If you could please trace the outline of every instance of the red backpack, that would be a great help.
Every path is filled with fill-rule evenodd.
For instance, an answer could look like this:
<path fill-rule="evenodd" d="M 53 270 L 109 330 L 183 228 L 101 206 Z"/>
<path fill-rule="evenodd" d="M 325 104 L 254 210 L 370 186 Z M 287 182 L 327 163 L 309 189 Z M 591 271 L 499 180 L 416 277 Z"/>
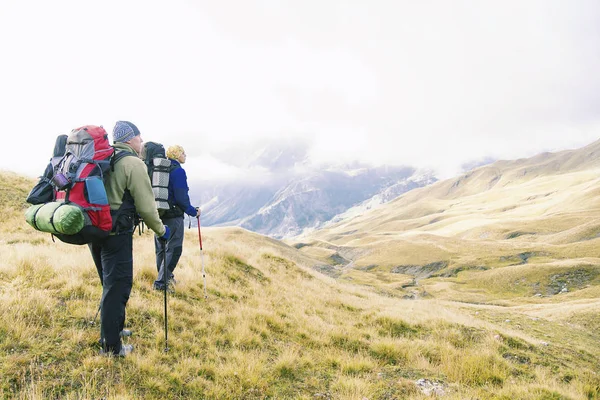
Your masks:
<path fill-rule="evenodd" d="M 81 207 L 89 219 L 77 235 L 70 235 L 66 237 L 56 236 L 65 242 L 77 244 L 82 241 L 87 243 L 95 238 L 107 237 L 112 228 L 112 220 L 106 192 L 104 188 L 104 176 L 110 172 L 110 164 L 114 149 L 109 142 L 107 133 L 103 127 L 93 126 L 83 126 L 72 131 L 67 140 L 65 155 L 54 168 L 54 176 L 52 180 L 56 190 L 56 201 L 64 200 L 65 204 L 74 203 Z M 64 181 L 62 177 L 66 178 L 67 184 L 63 186 Z"/>
<path fill-rule="evenodd" d="M 49 183 L 53 188 L 54 198 L 43 200 L 43 204 L 33 205 L 26 213 L 27 222 L 39 230 L 51 233 L 65 243 L 84 244 L 107 237 L 112 229 L 113 222 L 104 182 L 115 162 L 122 157 L 131 154 L 126 152 L 120 152 L 113 158 L 114 149 L 109 143 L 107 133 L 103 127 L 88 125 L 73 130 L 68 136 L 64 156 L 52 158 L 51 163 L 53 172 Z"/>

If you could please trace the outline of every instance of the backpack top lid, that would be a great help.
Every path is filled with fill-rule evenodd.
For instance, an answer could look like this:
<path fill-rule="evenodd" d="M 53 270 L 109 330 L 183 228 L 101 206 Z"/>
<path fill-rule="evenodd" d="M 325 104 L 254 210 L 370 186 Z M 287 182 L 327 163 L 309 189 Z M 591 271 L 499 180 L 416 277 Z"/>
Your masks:
<path fill-rule="evenodd" d="M 66 150 L 80 159 L 97 160 L 104 160 L 114 152 L 114 150 L 110 144 L 108 138 L 108 134 L 102 126 L 87 125 L 72 130 L 68 137 L 67 141 Z"/>
<path fill-rule="evenodd" d="M 141 158 L 144 160 L 147 165 L 151 165 L 151 160 L 155 158 L 166 158 L 166 155 L 164 147 L 162 144 L 155 142 L 149 141 L 144 143 L 142 150 Z"/>

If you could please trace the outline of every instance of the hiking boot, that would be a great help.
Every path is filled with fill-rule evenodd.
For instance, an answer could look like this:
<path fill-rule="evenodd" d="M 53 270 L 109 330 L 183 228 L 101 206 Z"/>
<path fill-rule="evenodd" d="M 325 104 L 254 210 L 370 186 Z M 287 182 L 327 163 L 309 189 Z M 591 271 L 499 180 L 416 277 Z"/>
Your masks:
<path fill-rule="evenodd" d="M 121 347 L 119 354 L 120 357 L 124 357 L 132 353 L 134 349 L 133 345 L 129 344 L 123 344 Z"/>
<path fill-rule="evenodd" d="M 120 337 L 128 337 L 132 336 L 132 331 L 128 329 L 124 329 L 119 333 Z M 102 338 L 98 340 L 98 343 L 101 347 L 103 343 Z"/>
<path fill-rule="evenodd" d="M 156 281 L 153 285 L 153 289 L 159 291 L 164 291 L 165 286 L 161 283 L 156 283 Z M 172 285 L 170 284 L 168 284 L 167 288 L 167 292 L 172 294 L 173 292 L 174 294 L 174 289 Z"/>
<path fill-rule="evenodd" d="M 133 349 L 133 345 L 129 344 L 122 344 L 120 350 L 118 354 L 116 354 L 111 351 L 107 351 L 103 349 L 99 350 L 101 355 L 110 356 L 115 356 L 124 357 L 132 353 L 134 348 Z"/>

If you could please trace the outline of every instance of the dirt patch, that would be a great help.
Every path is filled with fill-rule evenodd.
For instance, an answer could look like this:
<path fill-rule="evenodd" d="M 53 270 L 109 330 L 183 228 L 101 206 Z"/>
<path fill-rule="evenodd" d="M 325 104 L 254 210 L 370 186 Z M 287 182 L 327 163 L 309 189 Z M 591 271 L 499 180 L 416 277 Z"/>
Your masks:
<path fill-rule="evenodd" d="M 506 239 L 512 239 L 516 238 L 520 236 L 527 235 L 534 235 L 537 233 L 535 232 L 528 232 L 516 231 L 509 233 L 506 237 Z"/>
<path fill-rule="evenodd" d="M 547 295 L 554 295 L 559 293 L 565 289 L 569 291 L 582 288 L 588 284 L 599 275 L 599 271 L 582 268 L 550 276 L 550 281 L 546 289 Z"/>
<path fill-rule="evenodd" d="M 520 265 L 527 264 L 529 259 L 533 257 L 540 256 L 547 256 L 550 254 L 543 252 L 538 252 L 532 251 L 534 252 L 525 252 L 514 255 L 508 256 L 504 256 L 500 257 L 500 262 L 515 262 L 510 266 L 515 265 Z"/>
<path fill-rule="evenodd" d="M 362 267 L 358 267 L 355 269 L 362 271 L 368 272 L 373 270 L 378 267 L 378 265 L 372 264 Z"/>
<path fill-rule="evenodd" d="M 390 272 L 393 273 L 411 275 L 416 278 L 423 279 L 427 278 L 431 276 L 436 272 L 447 267 L 449 263 L 446 261 L 439 261 L 431 263 L 424 265 L 403 265 L 397 266 L 392 268 Z"/>
<path fill-rule="evenodd" d="M 489 267 L 483 266 L 460 266 L 435 274 L 431 275 L 431 277 L 442 277 L 446 278 L 451 277 L 455 277 L 457 276 L 459 272 L 466 271 L 484 271 L 489 270 Z"/>
<path fill-rule="evenodd" d="M 329 265 L 316 265 L 311 268 L 323 274 L 334 278 L 338 278 L 341 274 L 343 272 L 337 268 L 333 266 Z"/>
<path fill-rule="evenodd" d="M 338 253 L 337 252 L 333 254 L 329 257 L 329 258 L 335 266 L 336 265 L 345 265 L 349 263 L 350 261 L 347 259 L 343 257 Z"/>

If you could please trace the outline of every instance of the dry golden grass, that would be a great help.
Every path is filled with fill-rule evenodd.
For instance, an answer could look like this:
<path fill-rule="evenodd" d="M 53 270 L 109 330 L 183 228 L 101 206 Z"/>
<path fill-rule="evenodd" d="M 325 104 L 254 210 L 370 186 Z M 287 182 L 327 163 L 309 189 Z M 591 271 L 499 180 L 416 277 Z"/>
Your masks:
<path fill-rule="evenodd" d="M 156 274 L 152 234 L 146 233 L 134 239 L 134 286 L 127 310 L 127 326 L 135 332 L 127 341 L 135 345 L 135 353 L 122 360 L 98 355 L 98 327 L 91 325 L 102 290 L 87 248 L 51 242 L 49 235 L 34 231 L 23 221 L 23 190 L 9 193 L 2 226 L 0 277 L 0 397 L 29 399 L 66 398 L 147 399 L 151 398 L 264 399 L 427 399 L 414 382 L 421 377 L 443 384 L 448 399 L 559 399 L 592 399 L 600 397 L 598 325 L 597 259 L 592 255 L 594 239 L 581 246 L 587 255 L 573 259 L 569 243 L 539 243 L 522 238 L 475 241 L 418 228 L 428 212 L 444 209 L 443 200 L 433 200 L 408 223 L 376 210 L 390 221 L 352 234 L 324 234 L 299 249 L 238 228 L 203 228 L 204 258 L 207 275 L 208 299 L 204 299 L 201 259 L 196 230 L 186 232 L 184 252 L 176 273 L 176 293 L 169 297 L 169 352 L 164 353 L 163 296 L 150 289 Z M 579 290 L 542 298 L 533 297 L 528 283 L 539 283 L 544 289 L 563 279 L 577 279 Z M 418 276 L 415 283 L 408 272 L 412 267 L 441 261 L 448 264 L 431 266 L 431 275 Z M 377 228 L 389 223 L 416 227 L 411 232 Z M 337 259 L 354 260 L 349 266 L 332 269 L 330 263 Z M 13 176 L 0 174 L 0 180 L 10 188 Z M 414 301 L 401 298 L 417 288 L 419 293 Z M 529 252 L 526 265 L 517 265 L 523 252 Z M 405 272 L 391 272 L 395 266 L 406 266 Z M 457 233 L 474 224 L 458 224 Z"/>
<path fill-rule="evenodd" d="M 373 288 L 374 292 L 402 298 L 412 292 L 455 304 L 459 302 L 480 309 L 478 319 L 485 318 L 495 326 L 499 323 L 513 334 L 530 339 L 532 334 L 542 340 L 545 335 L 562 342 L 569 342 L 583 350 L 597 355 L 599 297 L 600 293 L 600 162 L 600 141 L 582 149 L 552 154 L 548 153 L 529 159 L 499 162 L 470 172 L 463 176 L 409 192 L 390 203 L 362 215 L 301 237 L 296 241 L 306 245 L 300 251 L 319 257 L 310 247 L 333 249 L 338 253 L 351 254 L 346 266 L 336 266 L 356 283 Z M 390 286 L 390 282 L 405 279 L 407 274 L 415 278 L 415 284 Z M 526 318 L 517 329 L 510 328 L 514 324 L 502 323 L 502 318 L 511 321 Z M 530 321 L 546 320 L 546 326 L 539 328 Z"/>

